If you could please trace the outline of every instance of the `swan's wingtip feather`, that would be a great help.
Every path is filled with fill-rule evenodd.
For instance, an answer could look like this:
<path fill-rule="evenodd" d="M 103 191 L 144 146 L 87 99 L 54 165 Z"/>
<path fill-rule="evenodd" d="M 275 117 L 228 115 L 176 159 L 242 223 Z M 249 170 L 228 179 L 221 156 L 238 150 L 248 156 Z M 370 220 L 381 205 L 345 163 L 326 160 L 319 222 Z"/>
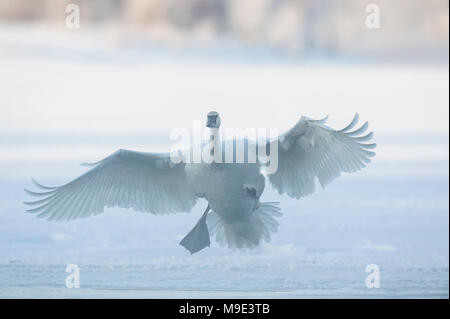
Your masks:
<path fill-rule="evenodd" d="M 96 165 L 100 163 L 100 161 L 96 161 L 98 162 L 88 163 L 90 162 L 83 162 L 79 165 L 82 166 L 86 166 L 91 167 Z"/>
<path fill-rule="evenodd" d="M 53 187 L 45 186 L 36 181 L 36 178 L 35 180 L 32 176 L 31 178 L 32 182 L 39 188 L 41 189 L 48 190 L 56 189 L 58 187 Z"/>
<path fill-rule="evenodd" d="M 46 192 L 34 192 L 29 190 L 25 188 L 24 189 L 24 190 L 28 195 L 36 197 L 43 197 L 49 195 L 49 196 L 55 193 L 57 191 L 55 190 L 54 190 Z"/>

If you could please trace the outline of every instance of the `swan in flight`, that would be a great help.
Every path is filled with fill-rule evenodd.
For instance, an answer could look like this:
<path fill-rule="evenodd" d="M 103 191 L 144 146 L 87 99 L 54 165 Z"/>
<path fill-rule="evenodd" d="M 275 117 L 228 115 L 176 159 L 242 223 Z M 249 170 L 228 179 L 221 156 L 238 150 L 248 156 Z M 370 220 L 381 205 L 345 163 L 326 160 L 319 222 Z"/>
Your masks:
<path fill-rule="evenodd" d="M 59 187 L 50 187 L 42 185 L 33 180 L 40 192 L 25 190 L 29 195 L 43 198 L 23 203 L 32 207 L 27 211 L 49 220 L 64 221 L 103 213 L 105 207 L 131 208 L 136 211 L 158 215 L 180 212 L 189 212 L 200 198 L 206 199 L 208 206 L 195 226 L 179 243 L 193 254 L 210 245 L 210 235 L 215 236 L 218 243 L 233 248 L 254 248 L 263 240 L 269 243 L 271 234 L 277 231 L 278 223 L 276 218 L 282 216 L 277 202 L 260 202 L 266 180 L 281 194 L 285 193 L 289 196 L 297 199 L 314 193 L 316 180 L 324 187 L 343 172 L 350 173 L 362 169 L 376 153 L 369 151 L 377 145 L 365 143 L 372 138 L 373 133 L 364 134 L 368 127 L 367 122 L 355 130 L 359 117 L 357 113 L 349 125 L 337 131 L 325 125 L 326 119 L 314 120 L 303 116 L 290 130 L 272 140 L 267 140 L 270 149 L 277 149 L 278 169 L 270 174 L 263 174 L 261 160 L 254 163 L 229 163 L 209 162 L 191 163 L 187 161 L 174 161 L 170 153 L 146 153 L 120 149 L 97 163 L 89 164 L 92 168 L 74 180 Z M 208 112 L 206 125 L 210 132 L 209 150 L 212 156 L 221 144 L 219 132 L 221 121 L 218 112 Z"/>

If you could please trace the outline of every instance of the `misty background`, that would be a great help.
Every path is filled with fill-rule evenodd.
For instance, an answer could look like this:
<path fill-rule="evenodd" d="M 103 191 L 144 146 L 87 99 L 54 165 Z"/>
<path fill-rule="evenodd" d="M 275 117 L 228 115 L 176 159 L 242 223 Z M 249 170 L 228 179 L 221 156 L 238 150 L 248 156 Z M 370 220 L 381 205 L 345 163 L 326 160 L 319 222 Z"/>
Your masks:
<path fill-rule="evenodd" d="M 448 223 L 448 100 L 448 1 L 376 1 L 168 0 L 94 1 L 0 0 L 0 219 L 0 297 L 298 297 L 414 298 L 419 297 L 448 298 L 449 268 Z M 190 214 L 156 216 L 120 209 L 109 209 L 102 215 L 69 222 L 51 223 L 26 213 L 22 201 L 29 200 L 22 188 L 33 188 L 30 176 L 49 186 L 65 184 L 86 170 L 78 164 L 100 160 L 120 148 L 165 153 L 174 144 L 168 137 L 173 128 L 192 128 L 194 119 L 203 121 L 211 109 L 220 112 L 223 127 L 279 128 L 280 133 L 290 128 L 303 115 L 318 119 L 330 114 L 328 125 L 337 129 L 344 127 L 357 111 L 362 121 L 368 120 L 378 145 L 374 161 L 358 174 L 346 174 L 313 195 L 297 201 L 277 194 L 267 185 L 262 201 L 279 201 L 284 214 L 272 242 L 252 251 L 231 251 L 216 244 L 192 256 L 178 244 L 203 212 L 207 202 L 200 201 Z M 65 289 L 65 266 L 73 262 L 81 267 L 81 289 Z M 365 283 L 367 264 L 378 264 L 381 272 L 381 289 L 367 289 Z M 80 28 L 66 28 L 66 6 L 71 3 L 80 5 Z M 367 4 L 376 4 L 380 11 L 380 28 L 367 28 Z"/>

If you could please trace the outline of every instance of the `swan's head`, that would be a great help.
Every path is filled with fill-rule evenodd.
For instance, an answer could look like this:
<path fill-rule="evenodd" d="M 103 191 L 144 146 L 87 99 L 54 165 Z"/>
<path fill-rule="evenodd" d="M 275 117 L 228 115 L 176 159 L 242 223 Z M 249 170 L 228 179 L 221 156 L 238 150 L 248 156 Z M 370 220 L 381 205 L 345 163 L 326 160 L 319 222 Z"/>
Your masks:
<path fill-rule="evenodd" d="M 219 128 L 221 123 L 220 117 L 218 113 L 214 111 L 212 111 L 207 114 L 207 122 L 206 126 L 210 128 Z"/>

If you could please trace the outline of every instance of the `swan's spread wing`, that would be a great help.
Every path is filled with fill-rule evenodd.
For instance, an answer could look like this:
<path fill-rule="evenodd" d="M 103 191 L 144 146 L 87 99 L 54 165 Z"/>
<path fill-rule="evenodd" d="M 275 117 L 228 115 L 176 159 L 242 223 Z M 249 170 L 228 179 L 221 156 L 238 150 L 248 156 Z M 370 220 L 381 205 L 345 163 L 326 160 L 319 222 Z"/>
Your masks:
<path fill-rule="evenodd" d="M 268 177 L 273 186 L 281 194 L 285 192 L 291 197 L 298 198 L 312 194 L 315 189 L 315 180 L 318 179 L 322 187 L 338 177 L 343 172 L 354 172 L 363 168 L 376 153 L 369 151 L 377 145 L 364 143 L 372 139 L 373 133 L 364 134 L 368 127 L 368 122 L 364 123 L 360 128 L 352 130 L 358 122 L 359 118 L 357 113 L 351 123 L 341 130 L 335 130 L 325 125 L 326 118 L 322 120 L 312 120 L 303 116 L 292 129 L 271 143 L 278 143 L 278 168 L 276 172 Z"/>
<path fill-rule="evenodd" d="M 175 164 L 171 161 L 168 154 L 160 154 L 144 153 L 124 150 L 120 150 L 94 164 L 87 164 L 95 167 L 76 179 L 60 187 L 48 187 L 35 183 L 39 187 L 45 191 L 37 193 L 26 190 L 30 195 L 44 197 L 43 199 L 32 202 L 26 202 L 25 204 L 38 207 L 28 210 L 34 213 L 38 213 L 38 217 L 45 218 L 49 220 L 68 220 L 102 213 L 105 207 L 113 207 L 132 208 L 137 211 L 159 214 L 188 211 L 195 205 L 197 199 L 187 182 L 183 163 Z"/>

